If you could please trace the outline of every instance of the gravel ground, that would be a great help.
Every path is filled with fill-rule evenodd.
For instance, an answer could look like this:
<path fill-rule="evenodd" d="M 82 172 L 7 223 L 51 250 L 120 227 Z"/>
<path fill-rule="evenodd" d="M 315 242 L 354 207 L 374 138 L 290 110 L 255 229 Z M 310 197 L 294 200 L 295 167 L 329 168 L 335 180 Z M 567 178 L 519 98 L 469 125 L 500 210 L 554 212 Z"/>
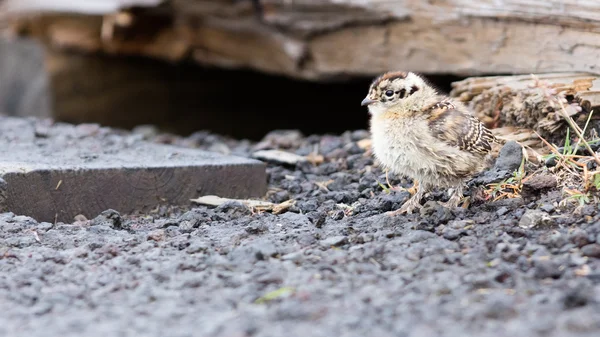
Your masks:
<path fill-rule="evenodd" d="M 348 132 L 340 136 L 303 136 L 295 132 L 273 132 L 260 143 L 231 140 L 202 132 L 183 138 L 157 133 L 149 126 L 135 129 L 135 137 L 247 156 L 257 149 L 280 149 L 306 156 L 316 149 L 325 157 L 322 164 L 269 165 L 269 200 L 277 203 L 295 198 L 296 204 L 283 214 L 254 213 L 235 201 L 213 208 L 203 206 L 187 209 L 158 208 L 154 214 L 121 215 L 110 209 L 90 220 L 51 224 L 7 212 L 0 216 L 0 336 L 412 336 L 598 336 L 600 332 L 600 216 L 596 205 L 591 204 L 574 211 L 557 206 L 562 195 L 554 188 L 532 187 L 526 198 L 473 204 L 470 209 L 445 210 L 435 202 L 445 197 L 441 192 L 433 193 L 419 214 L 390 217 L 383 213 L 399 206 L 409 195 L 405 192 L 384 192 L 377 181 L 385 182 L 385 175 L 359 145 L 369 134 L 365 131 Z M 494 175 L 512 158 L 507 150 L 492 171 Z M 392 183 L 408 186 L 407 181 L 395 179 Z"/>

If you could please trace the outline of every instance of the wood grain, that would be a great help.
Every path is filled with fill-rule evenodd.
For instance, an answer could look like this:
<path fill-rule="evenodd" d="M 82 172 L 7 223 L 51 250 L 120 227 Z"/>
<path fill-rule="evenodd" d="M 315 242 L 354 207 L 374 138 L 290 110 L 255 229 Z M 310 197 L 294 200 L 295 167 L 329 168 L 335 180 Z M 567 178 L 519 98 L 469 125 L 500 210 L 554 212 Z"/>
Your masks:
<path fill-rule="evenodd" d="M 257 18 L 250 1 L 208 0 L 173 0 L 161 6 L 131 10 L 124 8 L 138 1 L 145 7 L 148 1 L 133 0 L 127 4 L 117 2 L 119 10 L 108 10 L 92 15 L 78 7 L 63 8 L 64 15 L 57 15 L 48 8 L 46 15 L 20 19 L 22 34 L 37 36 L 50 46 L 119 55 L 142 55 L 176 62 L 190 60 L 200 63 L 232 68 L 246 68 L 307 79 L 322 79 L 350 75 L 375 75 L 391 69 L 402 69 L 427 73 L 450 73 L 462 75 L 557 72 L 600 72 L 597 61 L 600 55 L 600 2 L 591 0 L 519 0 L 494 1 L 490 0 L 394 1 L 356 0 L 273 1 L 263 0 L 264 10 L 261 21 Z M 153 21 L 158 29 L 147 32 Z M 14 0 L 22 3 L 35 0 Z"/>
<path fill-rule="evenodd" d="M 516 135 L 529 135 L 529 140 L 540 142 L 539 137 L 531 131 L 535 131 L 551 143 L 562 145 L 569 127 L 567 123 L 557 111 L 558 107 L 553 105 L 547 97 L 547 93 L 553 94 L 548 90 L 542 88 L 545 87 L 565 96 L 568 102 L 567 108 L 572 118 L 582 129 L 591 113 L 590 121 L 586 134 L 587 138 L 600 132 L 600 118 L 596 116 L 600 108 L 600 76 L 588 73 L 547 73 L 534 75 L 542 83 L 537 85 L 533 75 L 476 77 L 453 83 L 453 89 L 450 94 L 466 103 L 481 120 L 489 127 L 500 133 L 507 132 Z"/>

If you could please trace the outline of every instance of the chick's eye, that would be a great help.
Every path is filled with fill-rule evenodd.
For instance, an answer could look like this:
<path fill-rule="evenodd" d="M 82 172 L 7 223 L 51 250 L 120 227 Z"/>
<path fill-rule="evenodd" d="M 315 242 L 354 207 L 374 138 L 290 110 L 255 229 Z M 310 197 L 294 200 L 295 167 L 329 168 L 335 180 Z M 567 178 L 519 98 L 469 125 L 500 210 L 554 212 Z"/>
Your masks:
<path fill-rule="evenodd" d="M 394 95 L 394 92 L 391 90 L 387 90 L 385 93 L 386 96 L 390 97 Z"/>

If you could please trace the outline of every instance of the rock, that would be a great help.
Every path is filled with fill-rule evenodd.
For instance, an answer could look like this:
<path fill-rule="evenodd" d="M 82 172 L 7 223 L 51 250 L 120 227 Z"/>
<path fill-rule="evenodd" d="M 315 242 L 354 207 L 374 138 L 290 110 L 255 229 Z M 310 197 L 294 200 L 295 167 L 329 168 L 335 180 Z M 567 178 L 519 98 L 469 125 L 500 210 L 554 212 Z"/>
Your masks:
<path fill-rule="evenodd" d="M 343 145 L 341 139 L 338 137 L 329 136 L 326 136 L 322 137 L 319 145 L 320 153 L 327 155 L 331 153 L 333 151 L 339 148 Z"/>
<path fill-rule="evenodd" d="M 334 220 L 340 220 L 344 218 L 345 214 L 343 210 L 336 210 L 332 212 L 331 217 Z"/>
<path fill-rule="evenodd" d="M 266 260 L 271 257 L 275 257 L 279 252 L 275 244 L 270 239 L 259 239 L 257 240 L 242 246 L 235 247 L 228 256 L 233 263 L 249 268 L 257 261 Z"/>
<path fill-rule="evenodd" d="M 321 228 L 324 223 L 325 223 L 327 216 L 325 212 L 312 212 L 307 215 L 308 218 L 315 227 L 320 228 Z"/>
<path fill-rule="evenodd" d="M 500 208 L 496 211 L 496 213 L 498 216 L 502 216 L 509 212 L 508 208 L 504 206 Z"/>
<path fill-rule="evenodd" d="M 551 278 L 556 279 L 560 278 L 564 272 L 560 269 L 558 264 L 550 260 L 537 259 L 534 263 L 534 276 L 539 279 Z"/>
<path fill-rule="evenodd" d="M 242 202 L 238 200 L 230 200 L 216 207 L 214 211 L 225 213 L 231 216 L 240 216 L 252 214 L 251 213 L 250 209 Z"/>
<path fill-rule="evenodd" d="M 152 241 L 157 241 L 157 242 L 165 240 L 166 234 L 164 229 L 156 229 L 158 230 L 151 231 L 147 236 L 147 240 Z"/>
<path fill-rule="evenodd" d="M 278 254 L 278 250 L 274 243 L 267 239 L 261 239 L 251 245 L 251 248 L 255 251 L 255 255 L 258 260 L 264 260 L 270 257 L 274 257 Z"/>
<path fill-rule="evenodd" d="M 452 212 L 447 208 L 443 206 L 439 203 L 434 201 L 427 201 L 419 211 L 420 215 L 428 221 L 436 225 L 443 224 L 447 222 L 453 218 Z"/>
<path fill-rule="evenodd" d="M 209 249 L 209 245 L 205 242 L 196 240 L 196 241 L 191 242 L 189 246 L 185 249 L 186 253 L 191 254 L 203 253 L 208 251 Z"/>
<path fill-rule="evenodd" d="M 590 243 L 588 236 L 588 234 L 584 231 L 580 229 L 575 229 L 570 233 L 568 237 L 570 242 L 572 243 L 579 248 L 580 248 Z"/>
<path fill-rule="evenodd" d="M 519 221 L 519 227 L 526 229 L 530 229 L 536 227 L 548 226 L 551 222 L 550 216 L 546 213 L 540 210 L 527 210 L 521 217 Z"/>
<path fill-rule="evenodd" d="M 553 205 L 549 203 L 545 203 L 539 207 L 539 209 L 545 212 L 550 213 L 554 211 L 555 209 L 554 205 Z"/>
<path fill-rule="evenodd" d="M 556 188 L 557 184 L 557 180 L 555 176 L 548 174 L 539 174 L 533 176 L 525 181 L 523 185 L 521 194 L 523 198 L 528 199 L 537 197 L 541 194 L 551 189 Z"/>
<path fill-rule="evenodd" d="M 581 250 L 582 255 L 595 258 L 599 258 L 600 260 L 600 244 L 596 243 L 597 244 L 589 244 L 582 247 Z"/>
<path fill-rule="evenodd" d="M 566 293 L 562 299 L 563 305 L 565 309 L 571 309 L 585 306 L 593 296 L 593 289 L 588 289 L 590 288 L 584 286 L 582 287 L 576 287 L 570 290 Z"/>
<path fill-rule="evenodd" d="M 268 225 L 262 221 L 258 221 L 256 220 L 251 222 L 245 227 L 246 233 L 254 235 L 259 234 L 268 231 Z"/>
<path fill-rule="evenodd" d="M 514 301 L 511 297 L 505 296 L 498 296 L 496 295 L 489 299 L 484 311 L 486 317 L 493 319 L 501 320 L 505 320 L 517 314 Z"/>
<path fill-rule="evenodd" d="M 514 172 L 518 170 L 523 160 L 523 151 L 521 145 L 514 141 L 509 141 L 502 147 L 493 167 L 489 170 L 484 172 L 477 177 L 471 180 L 470 184 L 485 185 L 500 181 L 511 176 Z"/>
<path fill-rule="evenodd" d="M 104 211 L 99 215 L 93 219 L 92 218 L 91 225 L 94 226 L 107 226 L 111 228 L 118 229 L 122 229 L 122 220 L 121 216 L 117 211 L 110 209 Z"/>
<path fill-rule="evenodd" d="M 281 260 L 286 261 L 295 261 L 293 262 L 300 261 L 303 257 L 303 252 L 301 251 L 296 251 L 298 252 L 294 252 L 287 254 L 283 255 L 281 258 Z"/>
<path fill-rule="evenodd" d="M 443 237 L 448 240 L 453 241 L 457 239 L 466 232 L 463 230 L 458 230 L 454 229 L 446 228 L 443 233 Z"/>
<path fill-rule="evenodd" d="M 340 246 L 346 243 L 347 243 L 347 237 L 345 236 L 332 236 L 320 241 L 320 245 L 325 248 L 334 247 Z"/>

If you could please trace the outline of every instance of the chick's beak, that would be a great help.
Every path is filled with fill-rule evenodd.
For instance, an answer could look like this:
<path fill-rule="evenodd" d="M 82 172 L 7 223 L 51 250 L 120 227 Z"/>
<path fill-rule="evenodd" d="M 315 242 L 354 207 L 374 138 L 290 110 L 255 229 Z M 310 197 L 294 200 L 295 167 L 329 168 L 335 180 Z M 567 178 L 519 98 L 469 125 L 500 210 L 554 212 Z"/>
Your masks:
<path fill-rule="evenodd" d="M 376 102 L 375 100 L 371 99 L 368 97 L 366 97 L 366 98 L 362 100 L 361 105 L 362 106 L 367 106 L 371 104 Z"/>

